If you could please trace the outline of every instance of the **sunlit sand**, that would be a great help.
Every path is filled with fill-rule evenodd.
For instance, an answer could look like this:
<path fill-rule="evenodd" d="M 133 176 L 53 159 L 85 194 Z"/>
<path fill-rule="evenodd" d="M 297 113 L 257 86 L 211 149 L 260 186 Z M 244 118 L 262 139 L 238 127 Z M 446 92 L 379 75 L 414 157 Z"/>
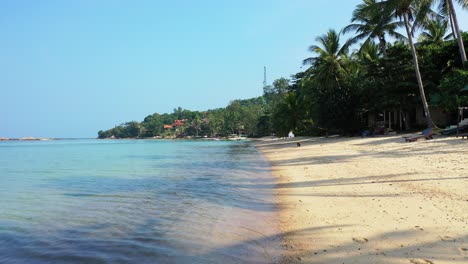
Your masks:
<path fill-rule="evenodd" d="M 406 144 L 400 136 L 361 138 L 302 138 L 273 140 L 267 139 L 255 143 L 271 162 L 276 181 L 276 192 L 280 209 L 280 220 L 283 239 L 284 263 L 438 263 L 468 263 L 468 141 L 454 138 L 439 138 Z M 301 147 L 297 147 L 297 142 L 301 142 Z"/>

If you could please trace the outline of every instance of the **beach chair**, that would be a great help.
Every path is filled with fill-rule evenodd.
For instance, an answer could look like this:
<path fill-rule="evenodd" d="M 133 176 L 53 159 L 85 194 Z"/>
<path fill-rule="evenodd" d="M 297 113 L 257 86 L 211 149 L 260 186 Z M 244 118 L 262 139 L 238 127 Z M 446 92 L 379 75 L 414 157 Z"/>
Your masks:
<path fill-rule="evenodd" d="M 428 128 L 424 130 L 423 130 L 421 134 L 416 135 L 407 137 L 403 137 L 405 140 L 405 142 L 414 142 L 418 140 L 420 138 L 425 138 L 426 140 L 433 139 L 433 130 L 432 128 Z"/>

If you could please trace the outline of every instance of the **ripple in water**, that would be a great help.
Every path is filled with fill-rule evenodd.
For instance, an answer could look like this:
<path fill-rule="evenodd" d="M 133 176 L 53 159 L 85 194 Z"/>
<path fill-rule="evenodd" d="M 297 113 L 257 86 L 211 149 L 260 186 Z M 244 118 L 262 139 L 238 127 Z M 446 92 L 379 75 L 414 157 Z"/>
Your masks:
<path fill-rule="evenodd" d="M 268 164 L 252 145 L 242 142 L 166 141 L 118 141 L 78 140 L 70 141 L 27 142 L 0 142 L 0 249 L 0 263 L 272 263 L 279 255 L 280 244 L 277 227 L 277 214 L 271 187 L 274 183 L 269 171 Z"/>

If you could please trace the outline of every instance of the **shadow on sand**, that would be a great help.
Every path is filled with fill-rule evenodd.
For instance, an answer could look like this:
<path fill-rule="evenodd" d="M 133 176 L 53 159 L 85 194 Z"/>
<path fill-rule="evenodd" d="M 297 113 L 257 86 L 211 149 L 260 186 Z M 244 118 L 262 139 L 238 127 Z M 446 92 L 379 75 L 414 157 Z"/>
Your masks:
<path fill-rule="evenodd" d="M 118 238 L 106 237 L 105 233 L 111 226 L 101 225 L 95 226 L 84 226 L 77 230 L 63 230 L 59 233 L 53 235 L 45 233 L 39 236 L 17 237 L 0 232 L 0 263 L 18 263 L 18 258 L 14 255 L 21 254 L 21 260 L 25 263 L 142 263 L 222 263 L 226 264 L 237 263 L 375 263 L 377 257 L 380 264 L 403 263 L 426 263 L 451 262 L 456 259 L 462 261 L 468 259 L 468 249 L 459 242 L 467 240 L 468 236 L 458 237 L 435 237 L 431 242 L 420 242 L 409 246 L 404 241 L 417 241 L 420 231 L 416 230 L 398 230 L 360 239 L 349 237 L 348 242 L 338 245 L 331 244 L 325 247 L 318 247 L 316 242 L 325 239 L 323 235 L 327 233 L 337 233 L 354 226 L 329 225 L 280 233 L 269 236 L 263 236 L 226 246 L 215 247 L 207 249 L 195 243 L 194 248 L 200 247 L 204 250 L 192 250 L 184 251 L 183 247 L 173 244 L 170 237 L 163 233 L 156 233 L 150 230 L 155 223 L 150 218 L 144 224 L 127 233 L 121 234 Z M 313 238 L 305 251 L 295 251 L 293 245 L 283 242 L 283 247 L 289 253 L 280 257 L 278 253 L 264 247 L 262 259 L 253 258 L 247 252 L 244 256 L 236 254 L 253 246 L 262 245 L 268 246 L 272 242 L 280 240 L 285 236 L 304 237 Z M 382 249 L 376 248 L 375 244 L 385 240 L 391 242 Z M 409 262 L 413 260 L 422 262 Z"/>

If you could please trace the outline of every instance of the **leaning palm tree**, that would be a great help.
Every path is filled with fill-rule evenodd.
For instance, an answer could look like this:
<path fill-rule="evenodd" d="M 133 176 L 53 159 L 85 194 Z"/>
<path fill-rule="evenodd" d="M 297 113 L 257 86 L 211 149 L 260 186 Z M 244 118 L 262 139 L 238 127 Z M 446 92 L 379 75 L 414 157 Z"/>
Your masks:
<path fill-rule="evenodd" d="M 432 0 L 387 0 L 382 2 L 386 14 L 393 14 L 403 21 L 406 31 L 409 45 L 412 52 L 415 69 L 416 77 L 418 84 L 421 98 L 426 119 L 427 127 L 431 128 L 433 127 L 433 123 L 426 98 L 418 61 L 417 53 L 413 41 L 413 33 L 415 29 L 422 24 L 430 10 Z"/>
<path fill-rule="evenodd" d="M 405 37 L 396 31 L 400 24 L 400 22 L 394 20 L 392 16 L 383 12 L 382 7 L 376 0 L 364 0 L 363 4 L 359 4 L 353 12 L 351 21 L 352 23 L 344 28 L 342 32 L 347 33 L 353 31 L 357 33 L 351 40 L 353 43 L 364 39 L 363 47 L 365 45 L 374 39 L 377 38 L 379 42 L 379 48 L 384 57 L 386 57 L 386 40 L 385 35 L 388 34 L 393 37 L 398 39 L 402 39 Z"/>
<path fill-rule="evenodd" d="M 457 41 L 458 42 L 459 50 L 461 58 L 463 64 L 467 64 L 467 58 L 462 37 L 459 27 L 456 13 L 453 2 L 452 0 L 437 0 L 439 3 L 439 12 L 447 16 L 450 22 L 451 22 L 452 30 L 453 34 Z M 457 0 L 458 3 L 464 8 L 468 8 L 468 0 Z"/>
<path fill-rule="evenodd" d="M 457 36 L 457 40 L 462 61 L 462 62 L 464 66 L 467 62 L 467 58 L 461 33 L 461 32 L 458 25 L 458 21 L 454 6 L 452 0 L 445 0 L 447 1 L 447 5 L 450 11 L 450 16 L 453 22 L 455 33 Z M 457 0 L 457 1 L 462 7 L 467 8 L 468 6 L 468 0 Z"/>
<path fill-rule="evenodd" d="M 343 45 L 340 44 L 340 38 L 341 32 L 337 33 L 334 29 L 330 29 L 327 34 L 317 37 L 316 40 L 320 45 L 311 45 L 308 50 L 318 55 L 317 57 L 311 57 L 304 60 L 303 63 L 313 65 L 305 72 L 313 75 L 312 80 L 316 83 L 318 87 L 327 89 L 333 87 L 341 88 L 340 84 L 347 74 L 345 67 L 347 59 L 347 54 L 349 46 L 349 42 Z"/>
<path fill-rule="evenodd" d="M 440 44 L 449 39 L 454 35 L 452 34 L 446 35 L 446 34 L 448 27 L 448 21 L 439 17 L 435 17 L 435 18 L 428 21 L 424 26 L 424 30 L 421 34 L 420 36 L 420 40 L 431 43 Z"/>

